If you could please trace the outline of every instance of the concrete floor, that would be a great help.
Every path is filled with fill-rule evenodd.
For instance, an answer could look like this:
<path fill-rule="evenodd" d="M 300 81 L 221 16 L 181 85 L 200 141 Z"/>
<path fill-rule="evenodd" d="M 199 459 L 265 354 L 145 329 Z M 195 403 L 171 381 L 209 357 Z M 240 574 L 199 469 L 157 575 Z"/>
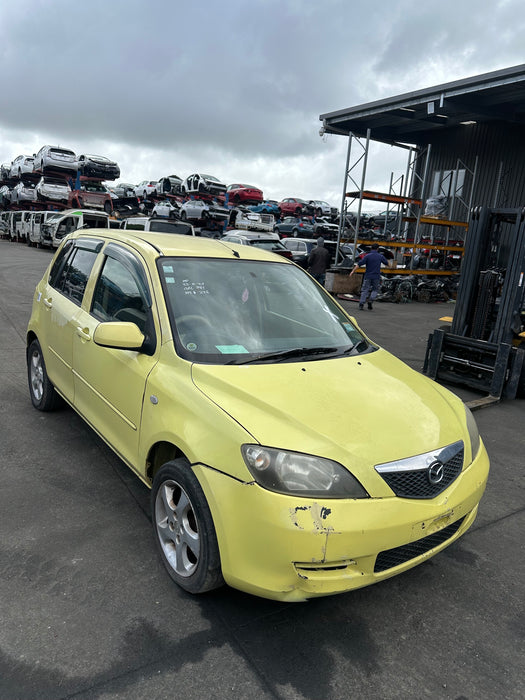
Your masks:
<path fill-rule="evenodd" d="M 484 699 L 525 697 L 525 620 L 524 583 L 525 480 L 523 476 L 523 403 L 514 400 L 475 413 L 493 467 L 477 521 L 461 540 L 425 564 L 381 584 L 343 595 L 292 606 L 258 599 L 228 588 L 200 597 L 189 597 L 170 581 L 154 549 L 147 490 L 70 408 L 45 415 L 33 410 L 27 390 L 25 363 L 25 331 L 35 285 L 51 258 L 51 253 L 0 239 L 0 471 L 3 485 L 0 491 L 0 696 L 1 700 L 77 698 L 268 698 L 325 700 L 345 698 L 417 698 Z M 358 312 L 355 302 L 342 302 L 358 316 L 361 326 L 372 338 L 416 368 L 422 365 L 428 332 L 439 325 L 439 316 L 451 312 L 452 305 L 377 304 L 373 312 Z"/>

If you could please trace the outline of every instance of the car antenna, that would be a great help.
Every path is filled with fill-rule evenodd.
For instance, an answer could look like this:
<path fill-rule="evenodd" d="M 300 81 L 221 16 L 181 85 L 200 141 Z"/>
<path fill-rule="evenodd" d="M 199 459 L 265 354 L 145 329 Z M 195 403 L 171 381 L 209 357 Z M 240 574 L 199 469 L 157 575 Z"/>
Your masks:
<path fill-rule="evenodd" d="M 240 256 L 239 252 L 230 248 L 228 247 L 230 246 L 226 246 L 232 253 L 235 257 L 240 258 Z M 221 241 L 217 241 L 224 245 L 225 245 L 225 243 Z"/>

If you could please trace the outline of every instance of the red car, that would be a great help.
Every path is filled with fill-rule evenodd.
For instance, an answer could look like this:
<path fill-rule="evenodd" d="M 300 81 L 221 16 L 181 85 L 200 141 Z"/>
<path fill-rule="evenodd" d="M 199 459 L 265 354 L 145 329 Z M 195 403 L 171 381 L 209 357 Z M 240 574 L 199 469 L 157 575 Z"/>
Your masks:
<path fill-rule="evenodd" d="M 263 193 L 259 188 L 244 184 L 231 184 L 226 188 L 226 193 L 228 196 L 228 202 L 231 204 L 238 204 L 242 203 L 251 204 L 257 204 L 263 201 Z"/>
<path fill-rule="evenodd" d="M 288 198 L 281 200 L 278 205 L 280 209 L 283 216 L 297 216 L 307 212 L 308 206 L 307 202 L 301 199 L 297 198 Z"/>

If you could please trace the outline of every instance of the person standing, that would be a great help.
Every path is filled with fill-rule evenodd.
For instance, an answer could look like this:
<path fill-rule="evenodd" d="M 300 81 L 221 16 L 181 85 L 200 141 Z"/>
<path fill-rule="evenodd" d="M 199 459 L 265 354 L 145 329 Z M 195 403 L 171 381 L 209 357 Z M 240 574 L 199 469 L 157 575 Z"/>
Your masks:
<path fill-rule="evenodd" d="M 312 250 L 308 258 L 308 271 L 312 277 L 324 286 L 326 274 L 326 271 L 330 265 L 331 261 L 331 256 L 328 250 L 324 246 L 324 238 L 320 236 L 317 240 L 317 245 Z"/>
<path fill-rule="evenodd" d="M 373 310 L 373 302 L 377 296 L 380 287 L 381 267 L 382 264 L 388 265 L 388 260 L 378 250 L 378 244 L 376 242 L 371 246 L 372 250 L 361 260 L 356 263 L 350 273 L 350 277 L 358 267 L 365 267 L 366 269 L 361 290 L 359 309 L 363 311 L 365 302 L 368 300 L 368 309 Z"/>

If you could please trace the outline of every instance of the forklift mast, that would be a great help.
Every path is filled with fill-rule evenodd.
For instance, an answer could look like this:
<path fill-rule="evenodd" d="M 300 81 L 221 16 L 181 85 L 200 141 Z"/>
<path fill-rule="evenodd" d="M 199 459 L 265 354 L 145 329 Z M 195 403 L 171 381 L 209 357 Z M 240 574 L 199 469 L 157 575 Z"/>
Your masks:
<path fill-rule="evenodd" d="M 430 377 L 439 381 L 465 385 L 488 395 L 471 403 L 474 408 L 497 401 L 501 398 L 514 398 L 518 395 L 525 395 L 524 349 L 519 346 L 523 328 L 522 317 L 525 283 L 525 209 L 492 209 L 484 207 L 473 209 L 471 213 L 453 321 L 449 332 L 439 328 L 429 335 L 423 371 Z"/>

